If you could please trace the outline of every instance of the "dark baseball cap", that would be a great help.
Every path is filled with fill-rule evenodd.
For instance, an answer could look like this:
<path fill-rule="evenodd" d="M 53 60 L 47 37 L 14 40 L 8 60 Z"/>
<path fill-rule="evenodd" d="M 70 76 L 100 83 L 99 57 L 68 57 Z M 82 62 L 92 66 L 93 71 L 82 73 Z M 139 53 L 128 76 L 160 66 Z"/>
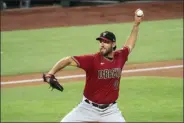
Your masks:
<path fill-rule="evenodd" d="M 106 32 L 102 32 L 98 38 L 95 39 L 97 40 L 101 40 L 102 39 L 108 41 L 116 42 L 116 38 L 114 34 L 113 33 L 109 31 L 104 31 Z"/>

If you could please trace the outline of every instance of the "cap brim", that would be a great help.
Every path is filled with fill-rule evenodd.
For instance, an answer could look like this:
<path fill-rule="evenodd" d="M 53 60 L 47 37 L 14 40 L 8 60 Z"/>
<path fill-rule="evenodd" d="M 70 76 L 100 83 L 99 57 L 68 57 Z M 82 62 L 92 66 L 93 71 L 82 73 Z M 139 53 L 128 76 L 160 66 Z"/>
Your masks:
<path fill-rule="evenodd" d="M 101 40 L 105 40 L 110 42 L 114 42 L 106 38 L 102 37 L 98 37 L 98 38 L 95 39 L 99 41 Z"/>
<path fill-rule="evenodd" d="M 99 37 L 95 39 L 99 41 L 101 38 Z"/>

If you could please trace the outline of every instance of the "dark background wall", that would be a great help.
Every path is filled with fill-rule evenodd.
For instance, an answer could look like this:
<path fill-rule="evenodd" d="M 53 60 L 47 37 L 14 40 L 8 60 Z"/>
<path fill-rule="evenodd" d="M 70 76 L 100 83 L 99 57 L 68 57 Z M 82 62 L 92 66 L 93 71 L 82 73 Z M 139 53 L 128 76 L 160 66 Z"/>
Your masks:
<path fill-rule="evenodd" d="M 1 0 L 1 10 L 4 9 L 22 8 L 38 7 L 45 6 L 58 6 L 67 7 L 84 6 L 93 6 L 107 4 L 112 4 L 124 2 L 143 2 L 160 1 L 174 1 L 172 0 Z M 177 1 L 181 1 L 183 0 L 179 0 Z M 176 1 L 178 0 L 173 0 Z"/>

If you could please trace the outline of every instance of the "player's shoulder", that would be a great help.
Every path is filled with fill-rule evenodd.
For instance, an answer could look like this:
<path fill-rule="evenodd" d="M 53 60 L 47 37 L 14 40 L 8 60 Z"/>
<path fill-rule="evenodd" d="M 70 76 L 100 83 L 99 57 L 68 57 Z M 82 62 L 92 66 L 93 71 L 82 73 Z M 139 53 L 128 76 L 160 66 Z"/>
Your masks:
<path fill-rule="evenodd" d="M 113 51 L 115 55 L 116 53 L 116 55 L 121 53 L 122 51 L 122 49 L 118 49 L 114 51 Z"/>
<path fill-rule="evenodd" d="M 114 50 L 115 54 L 117 54 L 128 51 L 129 52 L 130 52 L 130 48 L 126 46 L 125 46 L 121 48 L 115 51 Z"/>

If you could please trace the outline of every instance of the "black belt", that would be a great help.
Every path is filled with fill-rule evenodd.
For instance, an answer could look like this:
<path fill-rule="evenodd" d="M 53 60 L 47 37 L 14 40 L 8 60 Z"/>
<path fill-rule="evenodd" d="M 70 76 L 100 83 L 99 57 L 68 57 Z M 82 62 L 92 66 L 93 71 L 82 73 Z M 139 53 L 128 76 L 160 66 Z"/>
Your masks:
<path fill-rule="evenodd" d="M 84 101 L 89 104 L 91 104 L 94 106 L 95 107 L 99 107 L 97 108 L 104 109 L 106 108 L 111 105 L 109 104 L 100 105 L 92 102 L 93 103 L 89 103 L 91 102 L 87 99 L 84 100 Z M 115 102 L 111 103 L 113 104 L 117 103 Z"/>

